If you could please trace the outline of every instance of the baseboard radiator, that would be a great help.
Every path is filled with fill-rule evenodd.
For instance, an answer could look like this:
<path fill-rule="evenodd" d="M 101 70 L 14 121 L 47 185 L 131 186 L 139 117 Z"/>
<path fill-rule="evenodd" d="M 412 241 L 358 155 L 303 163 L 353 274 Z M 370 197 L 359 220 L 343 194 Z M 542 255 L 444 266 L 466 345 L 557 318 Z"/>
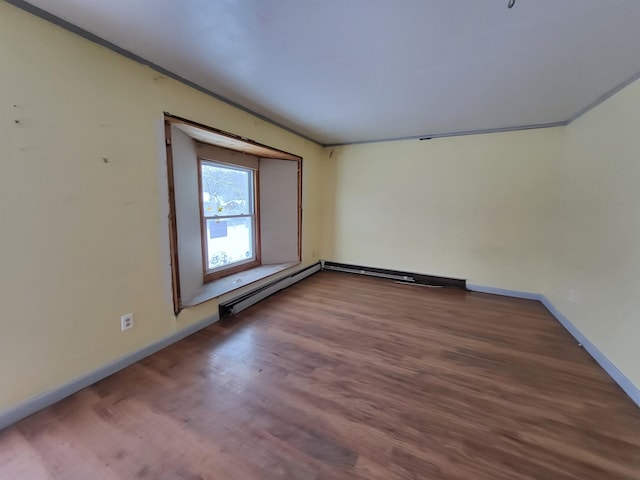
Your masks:
<path fill-rule="evenodd" d="M 363 275 L 372 276 L 421 285 L 447 287 L 451 287 L 466 290 L 466 280 L 443 277 L 407 272 L 371 267 L 353 265 L 327 261 L 323 261 L 323 270 L 330 270 Z"/>
<path fill-rule="evenodd" d="M 228 317 L 241 311 L 251 306 L 267 297 L 296 283 L 321 270 L 322 266 L 320 262 L 284 277 L 278 279 L 268 284 L 255 289 L 232 299 L 219 303 L 219 314 L 220 318 Z"/>

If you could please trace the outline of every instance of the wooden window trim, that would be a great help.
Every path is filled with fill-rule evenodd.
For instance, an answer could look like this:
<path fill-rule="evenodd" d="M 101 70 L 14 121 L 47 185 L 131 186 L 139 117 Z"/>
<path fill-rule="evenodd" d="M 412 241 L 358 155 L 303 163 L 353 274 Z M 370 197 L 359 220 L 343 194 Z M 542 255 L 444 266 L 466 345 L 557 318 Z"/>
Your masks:
<path fill-rule="evenodd" d="M 171 271 L 172 293 L 174 314 L 177 316 L 183 308 L 180 285 L 178 242 L 177 213 L 175 195 L 174 172 L 171 132 L 171 125 L 194 127 L 221 141 L 209 141 L 209 138 L 196 140 L 229 149 L 235 151 L 253 154 L 260 157 L 296 161 L 298 166 L 298 261 L 302 261 L 302 218 L 303 214 L 302 203 L 302 157 L 291 153 L 268 146 L 240 136 L 164 112 L 165 140 L 167 163 L 167 180 L 169 211 L 168 216 L 169 242 L 169 251 Z M 259 175 L 258 173 L 256 192 L 259 202 Z M 226 271 L 229 275 L 234 272 Z M 259 228 L 256 235 L 260 235 Z"/>
<path fill-rule="evenodd" d="M 183 309 L 180 288 L 178 244 L 178 232 L 176 214 L 175 187 L 172 144 L 171 133 L 171 122 L 165 120 L 165 141 L 167 161 L 167 175 L 168 191 L 169 213 L 168 217 L 169 229 L 169 240 L 173 304 L 175 316 Z"/>
<path fill-rule="evenodd" d="M 302 160 L 300 157 L 297 161 L 298 179 L 298 186 L 297 184 L 298 192 L 298 261 L 301 262 L 302 260 L 302 228 L 303 210 L 302 203 L 303 197 L 302 190 L 303 186 L 302 165 Z"/>

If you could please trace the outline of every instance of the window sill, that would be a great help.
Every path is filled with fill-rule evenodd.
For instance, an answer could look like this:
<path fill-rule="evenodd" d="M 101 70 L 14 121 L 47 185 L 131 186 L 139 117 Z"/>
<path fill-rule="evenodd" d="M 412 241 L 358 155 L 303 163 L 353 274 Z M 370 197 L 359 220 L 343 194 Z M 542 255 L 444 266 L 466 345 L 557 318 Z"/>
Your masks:
<path fill-rule="evenodd" d="M 258 266 L 238 273 L 232 274 L 216 280 L 207 283 L 200 288 L 193 297 L 183 304 L 183 307 L 190 307 L 195 306 L 251 284 L 292 267 L 301 263 L 300 262 L 291 262 Z"/>

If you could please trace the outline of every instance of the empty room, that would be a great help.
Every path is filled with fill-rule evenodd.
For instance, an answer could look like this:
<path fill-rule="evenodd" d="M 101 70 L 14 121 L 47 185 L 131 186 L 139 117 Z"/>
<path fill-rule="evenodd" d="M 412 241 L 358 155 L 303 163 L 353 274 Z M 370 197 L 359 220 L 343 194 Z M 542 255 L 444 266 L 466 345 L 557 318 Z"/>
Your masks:
<path fill-rule="evenodd" d="M 640 348 L 640 2 L 633 0 L 130 0 L 1 0 L 0 17 L 0 479 L 215 479 L 640 480 Z"/>

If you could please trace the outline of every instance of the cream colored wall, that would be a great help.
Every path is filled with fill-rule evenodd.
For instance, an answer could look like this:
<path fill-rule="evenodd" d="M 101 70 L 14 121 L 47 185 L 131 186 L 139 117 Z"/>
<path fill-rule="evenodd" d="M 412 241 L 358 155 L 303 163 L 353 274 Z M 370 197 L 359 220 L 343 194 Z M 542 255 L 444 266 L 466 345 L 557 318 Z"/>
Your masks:
<path fill-rule="evenodd" d="M 214 301 L 181 312 L 178 321 L 173 316 L 170 296 L 165 157 L 162 126 L 163 110 L 304 156 L 303 199 L 303 260 L 308 264 L 319 256 L 321 189 L 321 162 L 325 154 L 319 146 L 280 129 L 0 1 L 0 112 L 0 304 L 2 308 L 0 343 L 0 412 L 175 332 L 218 311 Z M 135 328 L 121 334 L 118 318 L 126 312 L 135 312 Z"/>
<path fill-rule="evenodd" d="M 560 190 L 554 228 L 558 240 L 551 258 L 555 269 L 544 294 L 610 360 L 640 389 L 640 351 L 638 347 L 640 336 L 640 296 L 638 292 L 640 271 L 640 81 L 637 81 L 567 127 L 565 148 L 559 167 L 557 181 Z"/>
<path fill-rule="evenodd" d="M 323 253 L 328 260 L 467 279 L 471 283 L 494 287 L 541 293 L 548 266 L 549 235 L 548 224 L 553 209 L 551 180 L 560 152 L 563 133 L 561 128 L 546 129 L 427 140 L 416 140 L 348 146 L 331 149 L 325 178 L 328 195 L 334 195 L 334 202 L 327 202 L 324 217 Z"/>

